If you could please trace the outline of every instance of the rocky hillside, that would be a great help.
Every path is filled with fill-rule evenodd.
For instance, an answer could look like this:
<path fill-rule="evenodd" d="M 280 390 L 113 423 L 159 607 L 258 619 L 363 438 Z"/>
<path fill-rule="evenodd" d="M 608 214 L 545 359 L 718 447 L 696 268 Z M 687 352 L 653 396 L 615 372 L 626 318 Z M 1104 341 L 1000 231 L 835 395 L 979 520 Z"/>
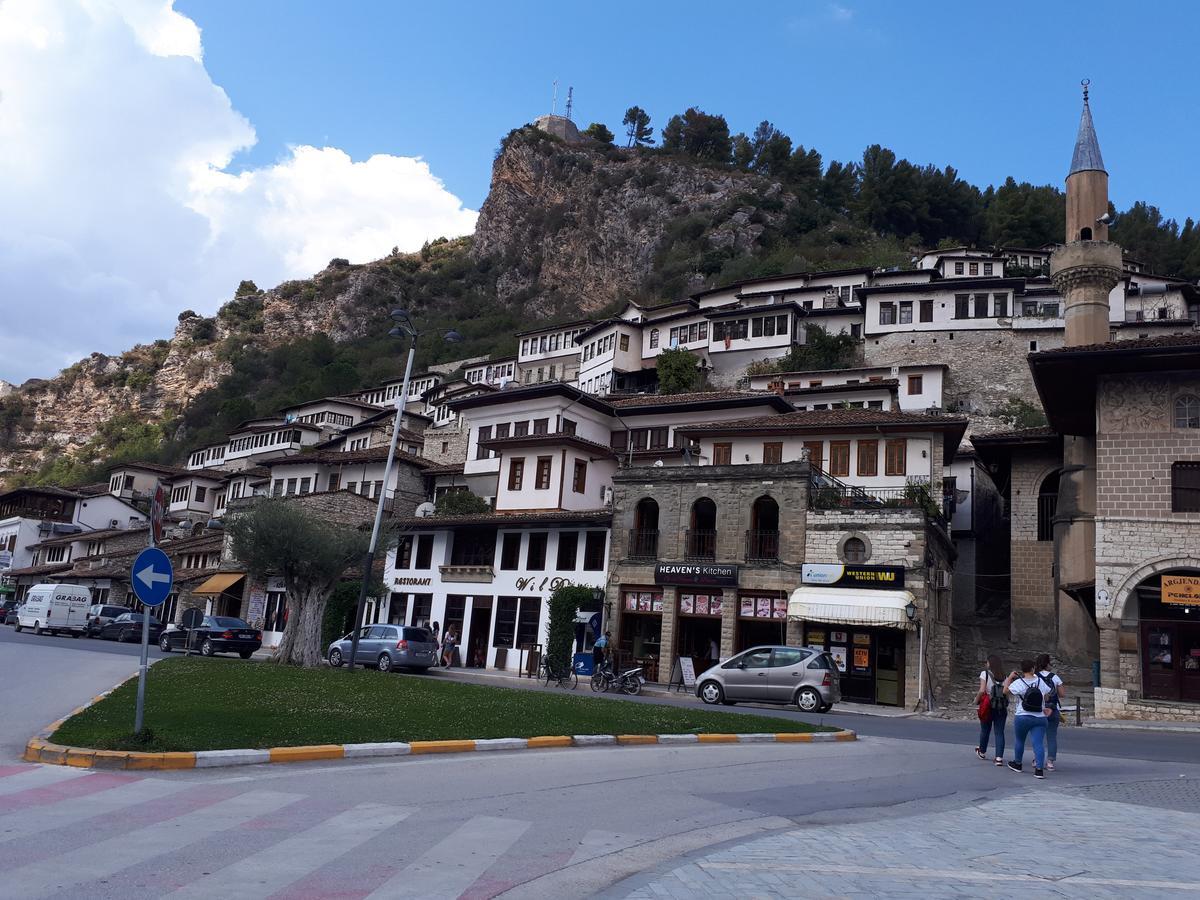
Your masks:
<path fill-rule="evenodd" d="M 534 129 L 515 130 L 505 140 L 493 166 L 491 189 L 481 210 L 471 251 L 474 259 L 493 259 L 500 268 L 496 289 L 501 300 L 533 301 L 533 311 L 550 314 L 568 309 L 589 315 L 624 298 L 644 295 L 663 254 L 676 235 L 686 232 L 702 251 L 693 258 L 694 269 L 684 274 L 691 287 L 704 283 L 704 261 L 756 254 L 765 246 L 764 236 L 781 228 L 798 200 L 779 183 L 752 173 L 701 166 L 689 160 L 636 149 L 628 150 L 591 142 L 571 145 Z"/>

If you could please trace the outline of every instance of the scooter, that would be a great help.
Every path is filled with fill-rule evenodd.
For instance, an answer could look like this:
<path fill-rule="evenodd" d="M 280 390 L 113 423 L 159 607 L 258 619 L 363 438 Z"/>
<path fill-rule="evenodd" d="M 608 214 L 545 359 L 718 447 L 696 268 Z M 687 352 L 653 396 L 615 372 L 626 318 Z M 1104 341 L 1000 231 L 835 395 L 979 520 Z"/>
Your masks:
<path fill-rule="evenodd" d="M 631 695 L 636 695 L 640 693 L 645 680 L 642 674 L 642 668 L 640 667 L 623 672 L 616 681 L 616 687 L 625 693 Z"/>

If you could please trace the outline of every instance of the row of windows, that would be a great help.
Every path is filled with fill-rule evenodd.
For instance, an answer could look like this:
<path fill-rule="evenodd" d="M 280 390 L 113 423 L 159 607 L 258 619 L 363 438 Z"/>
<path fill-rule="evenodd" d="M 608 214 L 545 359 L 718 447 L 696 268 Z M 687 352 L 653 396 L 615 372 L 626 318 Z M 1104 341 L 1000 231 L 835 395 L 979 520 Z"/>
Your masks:
<path fill-rule="evenodd" d="M 666 449 L 670 447 L 670 429 L 666 425 L 650 428 L 631 429 L 627 431 L 613 431 L 610 438 L 610 446 L 617 451 L 624 452 L 630 450 L 636 451 Z"/>
<path fill-rule="evenodd" d="M 781 314 L 762 317 L 746 318 L 718 321 L 713 324 L 713 340 L 718 341 L 745 339 L 752 337 L 772 337 L 778 335 L 785 335 L 789 333 L 789 315 Z"/>
<path fill-rule="evenodd" d="M 193 485 L 188 484 L 175 487 L 172 491 L 170 497 L 170 503 L 173 504 L 189 502 L 193 497 Z M 204 486 L 194 485 L 194 500 L 198 505 L 206 502 L 208 489 Z"/>
<path fill-rule="evenodd" d="M 315 413 L 297 417 L 296 421 L 309 424 L 320 424 L 327 423 L 332 425 L 349 426 L 354 425 L 354 418 L 350 415 L 328 411 Z"/>
<path fill-rule="evenodd" d="M 967 274 L 975 276 L 980 275 L 980 263 L 974 262 L 967 264 L 969 271 L 964 273 L 964 262 L 958 261 L 954 263 L 954 274 L 959 275 Z M 994 264 L 989 262 L 982 263 L 982 274 L 985 276 L 993 276 Z"/>
<path fill-rule="evenodd" d="M 428 570 L 433 567 L 432 559 L 434 534 L 401 536 L 397 549 L 396 569 Z M 601 571 L 605 568 L 607 532 L 603 531 L 584 531 L 582 571 Z M 580 567 L 579 555 L 580 531 L 563 531 L 558 533 L 555 571 L 577 571 Z M 526 544 L 524 568 L 530 571 L 545 571 L 547 559 L 548 532 L 529 532 Z M 521 568 L 522 532 L 506 532 L 501 540 L 499 569 L 506 571 L 515 571 Z"/>
<path fill-rule="evenodd" d="M 192 454 L 189 459 L 189 465 L 194 466 L 201 466 L 207 462 L 223 460 L 226 450 L 225 445 L 218 445 L 213 447 L 197 451 Z"/>
<path fill-rule="evenodd" d="M 551 488 L 553 456 L 540 456 L 536 458 L 534 490 L 547 490 Z M 510 459 L 507 485 L 509 491 L 523 491 L 525 474 L 525 457 Z M 587 470 L 587 461 L 577 458 L 574 462 L 572 477 L 572 492 L 582 494 L 586 494 Z"/>
<path fill-rule="evenodd" d="M 960 294 L 955 294 L 955 319 L 971 318 L 1006 317 L 1009 309 L 1007 293 L 999 293 L 991 294 L 989 307 L 989 293 L 976 293 L 972 295 Z"/>
<path fill-rule="evenodd" d="M 467 372 L 465 380 L 472 384 L 487 381 L 493 381 L 512 378 L 514 373 L 514 363 L 507 363 L 483 367 Z"/>
<path fill-rule="evenodd" d="M 236 439 L 229 444 L 229 452 L 233 453 L 251 449 L 273 446 L 278 444 L 301 443 L 301 431 L 292 429 L 282 429 L 282 430 L 258 434 Z"/>
<path fill-rule="evenodd" d="M 708 339 L 709 324 L 706 320 L 702 322 L 694 323 L 672 327 L 669 332 L 669 346 L 673 347 L 679 345 Z M 653 340 L 652 347 L 657 347 L 657 340 Z"/>
<path fill-rule="evenodd" d="M 134 475 L 117 473 L 112 476 L 110 480 L 110 491 L 114 493 L 119 493 L 124 490 L 127 491 L 133 491 L 135 480 Z"/>
<path fill-rule="evenodd" d="M 531 368 L 524 371 L 524 384 L 539 383 L 546 381 L 554 381 L 556 378 L 556 366 L 552 364 L 547 369 L 539 366 L 536 370 Z"/>
<path fill-rule="evenodd" d="M 867 478 L 879 475 L 879 453 L 881 441 L 875 439 L 859 441 L 829 441 L 828 474 L 837 477 L 848 477 L 851 470 L 851 444 L 857 444 L 856 474 Z M 905 476 L 907 472 L 907 441 L 903 439 L 890 439 L 882 442 L 884 446 L 884 476 Z M 783 462 L 783 441 L 767 441 L 762 444 L 762 463 L 775 464 Z M 823 468 L 824 441 L 803 442 L 803 448 L 808 451 L 810 465 L 819 469 Z M 722 442 L 713 444 L 713 465 L 732 465 L 732 443 Z"/>
<path fill-rule="evenodd" d="M 483 443 L 492 439 L 503 439 L 511 437 L 524 437 L 530 435 L 549 435 L 549 418 L 538 418 L 531 421 L 527 420 L 509 423 L 499 423 L 495 425 L 480 426 L 477 432 L 476 459 L 487 459 L 496 457 L 496 452 L 483 447 Z M 560 433 L 572 435 L 576 433 L 577 422 L 564 417 L 560 421 Z"/>
<path fill-rule="evenodd" d="M 601 356 L 611 351 L 619 343 L 619 349 L 624 352 L 629 350 L 630 342 L 629 335 L 623 333 L 619 335 L 610 334 L 584 346 L 581 359 L 585 362 L 593 358 Z"/>
<path fill-rule="evenodd" d="M 587 329 L 582 328 L 574 330 L 536 337 L 526 338 L 521 341 L 520 350 L 520 355 L 524 356 L 530 354 L 552 352 L 562 349 L 569 349 L 576 346 L 576 339 Z"/>

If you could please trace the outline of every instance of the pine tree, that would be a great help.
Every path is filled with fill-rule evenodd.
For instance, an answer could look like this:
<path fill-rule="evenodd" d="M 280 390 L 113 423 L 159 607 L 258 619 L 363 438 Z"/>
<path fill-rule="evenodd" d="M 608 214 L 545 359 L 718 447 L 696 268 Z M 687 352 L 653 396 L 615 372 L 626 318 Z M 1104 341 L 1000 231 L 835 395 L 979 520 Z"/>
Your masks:
<path fill-rule="evenodd" d="M 626 127 L 627 147 L 638 146 L 647 146 L 654 143 L 653 130 L 650 126 L 651 118 L 643 109 L 637 106 L 632 106 L 626 111 L 622 124 Z"/>

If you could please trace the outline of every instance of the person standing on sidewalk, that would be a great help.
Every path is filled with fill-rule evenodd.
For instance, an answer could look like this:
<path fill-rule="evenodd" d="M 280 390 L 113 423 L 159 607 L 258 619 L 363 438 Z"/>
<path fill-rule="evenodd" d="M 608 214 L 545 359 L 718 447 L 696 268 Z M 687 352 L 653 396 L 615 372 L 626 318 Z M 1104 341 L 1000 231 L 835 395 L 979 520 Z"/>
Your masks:
<path fill-rule="evenodd" d="M 995 736 L 995 766 L 1002 766 L 1005 746 L 1005 731 L 1008 713 L 1008 697 L 1004 689 L 1004 675 L 1002 661 L 998 655 L 993 654 L 988 657 L 986 667 L 980 674 L 979 687 L 975 699 L 977 707 L 987 698 L 988 708 L 985 716 L 981 714 L 980 721 L 980 735 L 975 754 L 981 759 L 987 760 L 989 740 L 993 732 Z"/>
<path fill-rule="evenodd" d="M 448 625 L 445 629 L 441 652 L 442 662 L 444 667 L 448 668 L 452 667 L 454 654 L 456 643 L 456 630 L 454 625 Z"/>
<path fill-rule="evenodd" d="M 1039 779 L 1044 778 L 1045 739 L 1046 718 L 1049 711 L 1049 696 L 1052 690 L 1038 677 L 1033 658 L 1021 661 L 1021 671 L 1011 673 L 1004 683 L 1004 689 L 1015 698 L 1016 706 L 1014 721 L 1014 757 L 1007 765 L 1012 771 L 1021 772 L 1026 739 L 1031 742 L 1035 761 L 1034 777 Z"/>
<path fill-rule="evenodd" d="M 1046 686 L 1051 687 L 1046 727 L 1046 769 L 1054 771 L 1057 754 L 1057 740 L 1058 728 L 1061 721 L 1061 700 L 1065 695 L 1065 685 L 1061 678 L 1050 669 L 1050 655 L 1043 653 L 1036 658 L 1035 665 L 1038 676 Z"/>

